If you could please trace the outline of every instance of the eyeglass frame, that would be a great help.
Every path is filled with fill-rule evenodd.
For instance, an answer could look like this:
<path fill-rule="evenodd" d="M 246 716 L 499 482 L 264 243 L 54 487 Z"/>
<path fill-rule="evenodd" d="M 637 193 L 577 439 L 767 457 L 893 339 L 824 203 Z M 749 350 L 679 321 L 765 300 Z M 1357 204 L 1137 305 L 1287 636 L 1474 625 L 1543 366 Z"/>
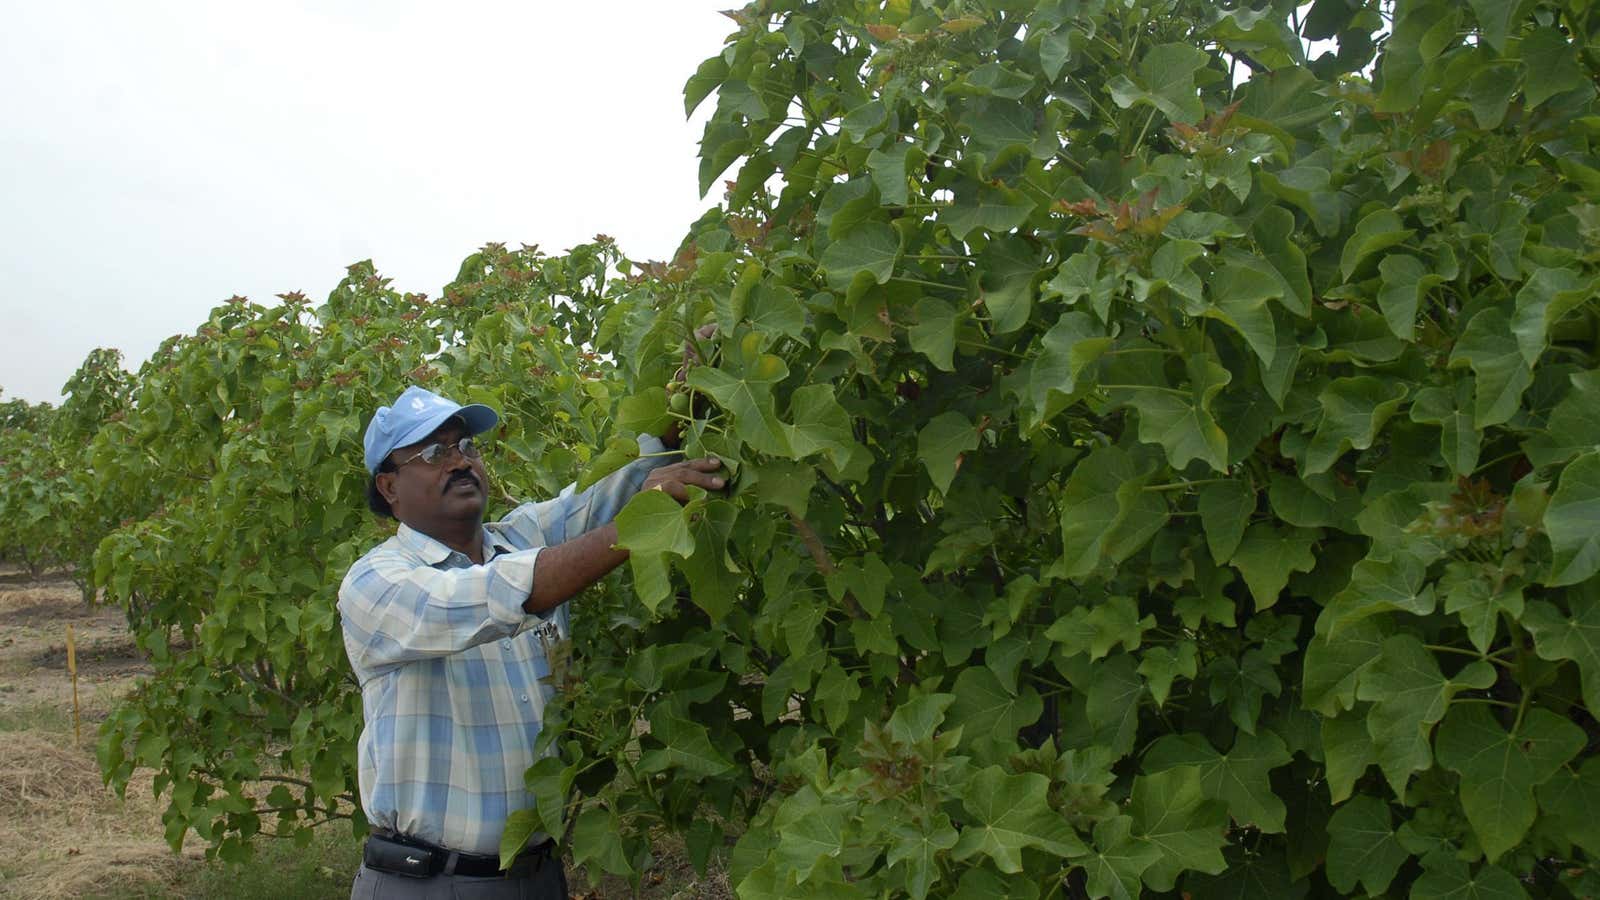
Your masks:
<path fill-rule="evenodd" d="M 466 435 L 454 442 L 437 442 L 431 443 L 405 459 L 394 463 L 395 469 L 420 459 L 424 465 L 434 467 L 444 464 L 452 448 L 465 460 L 478 460 L 482 458 L 473 435 Z M 436 461 L 430 461 L 424 458 L 438 447 L 442 452 Z"/>

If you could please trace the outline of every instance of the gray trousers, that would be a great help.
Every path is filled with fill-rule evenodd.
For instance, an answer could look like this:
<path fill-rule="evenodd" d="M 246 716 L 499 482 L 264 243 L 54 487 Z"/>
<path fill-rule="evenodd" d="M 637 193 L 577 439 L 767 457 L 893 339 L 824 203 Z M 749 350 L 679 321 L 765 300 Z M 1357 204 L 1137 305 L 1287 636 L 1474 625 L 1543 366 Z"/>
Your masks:
<path fill-rule="evenodd" d="M 479 877 L 440 874 L 427 878 L 414 878 L 373 870 L 362 864 L 352 884 L 351 900 L 507 900 L 567 900 L 569 892 L 560 856 L 525 855 L 514 864 L 509 872 L 499 876 Z"/>

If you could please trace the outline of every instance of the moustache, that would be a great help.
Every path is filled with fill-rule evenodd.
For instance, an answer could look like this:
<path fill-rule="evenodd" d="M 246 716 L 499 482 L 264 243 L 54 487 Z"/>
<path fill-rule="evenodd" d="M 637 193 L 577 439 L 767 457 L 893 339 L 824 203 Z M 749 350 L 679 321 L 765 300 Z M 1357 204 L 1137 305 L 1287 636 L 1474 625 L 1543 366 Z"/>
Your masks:
<path fill-rule="evenodd" d="M 452 475 L 448 480 L 442 492 L 447 492 L 451 489 L 459 482 L 468 482 L 481 490 L 481 484 L 476 476 L 470 472 L 463 470 Z"/>

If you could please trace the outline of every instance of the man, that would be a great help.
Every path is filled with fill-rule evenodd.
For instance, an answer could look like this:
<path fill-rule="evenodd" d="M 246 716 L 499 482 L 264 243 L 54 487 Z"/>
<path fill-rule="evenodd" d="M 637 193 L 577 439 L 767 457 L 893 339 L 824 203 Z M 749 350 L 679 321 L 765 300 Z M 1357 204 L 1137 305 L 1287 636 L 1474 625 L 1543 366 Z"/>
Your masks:
<path fill-rule="evenodd" d="M 489 482 L 473 437 L 497 425 L 498 413 L 480 403 L 463 406 L 419 387 L 410 387 L 389 407 L 379 408 L 364 435 L 369 507 L 401 522 L 395 535 L 355 562 L 341 585 L 338 601 L 347 653 L 362 689 L 365 725 L 358 745 L 361 800 L 372 829 L 351 898 L 452 898 L 465 888 L 475 897 L 567 897 L 564 871 L 551 841 L 541 835 L 505 874 L 498 866 L 499 841 L 507 814 L 533 804 L 523 785 L 549 695 L 546 645 L 569 636 L 566 601 L 626 560 L 611 519 L 638 490 L 659 489 L 684 502 L 688 485 L 716 491 L 725 485 L 717 459 L 671 462 L 662 456 L 645 456 L 580 493 L 570 487 L 554 500 L 521 505 L 500 522 L 483 524 Z M 640 438 L 642 455 L 664 452 L 660 439 Z"/>

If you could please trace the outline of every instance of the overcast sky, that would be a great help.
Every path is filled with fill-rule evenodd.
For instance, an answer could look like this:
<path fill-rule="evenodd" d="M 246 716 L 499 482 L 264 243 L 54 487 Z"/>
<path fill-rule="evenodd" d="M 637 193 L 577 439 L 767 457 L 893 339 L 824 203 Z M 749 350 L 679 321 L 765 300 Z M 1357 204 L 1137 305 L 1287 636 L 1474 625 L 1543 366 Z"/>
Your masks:
<path fill-rule="evenodd" d="M 665 258 L 710 199 L 697 197 L 695 153 L 703 115 L 685 123 L 680 88 L 702 59 L 717 54 L 734 24 L 715 11 L 733 0 L 613 0 L 609 2 L 360 2 L 282 0 L 267 5 L 200 2 L 85 2 L 10 4 L 0 49 L 0 388 L 4 396 L 56 402 L 64 382 L 93 347 L 115 346 L 134 370 L 164 337 L 198 327 L 211 307 L 234 293 L 271 303 L 275 293 L 299 289 L 320 301 L 353 261 L 371 257 L 399 289 L 438 294 L 465 256 L 487 241 L 536 243 L 553 252 L 607 232 L 635 258 Z"/>

